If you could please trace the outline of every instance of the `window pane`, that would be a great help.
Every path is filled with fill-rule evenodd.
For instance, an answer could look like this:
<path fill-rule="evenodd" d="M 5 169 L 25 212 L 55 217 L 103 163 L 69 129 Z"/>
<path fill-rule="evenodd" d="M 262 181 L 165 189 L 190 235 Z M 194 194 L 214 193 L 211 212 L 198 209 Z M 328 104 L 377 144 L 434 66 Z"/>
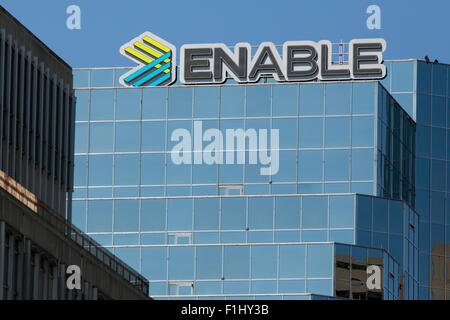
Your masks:
<path fill-rule="evenodd" d="M 319 148 L 323 146 L 323 118 L 299 118 L 299 148 Z"/>
<path fill-rule="evenodd" d="M 305 251 L 305 245 L 280 245 L 280 269 L 279 273 L 281 278 L 301 278 L 305 277 L 305 258 L 306 260 Z"/>
<path fill-rule="evenodd" d="M 415 61 L 410 61 L 406 62 L 400 61 L 402 62 L 394 62 L 392 65 L 392 91 L 397 92 L 413 92 L 414 71 L 414 67 Z"/>
<path fill-rule="evenodd" d="M 354 196 L 330 196 L 330 228 L 353 228 L 354 226 L 355 213 L 354 206 Z"/>
<path fill-rule="evenodd" d="M 300 201 L 299 197 L 276 197 L 276 208 L 275 217 L 276 229 L 296 229 L 300 227 Z"/>
<path fill-rule="evenodd" d="M 160 121 L 154 121 L 150 122 L 142 122 L 142 151 L 164 151 L 165 146 L 166 128 L 166 122 Z"/>
<path fill-rule="evenodd" d="M 269 246 L 265 245 L 263 246 L 252 246 L 252 278 L 255 279 L 262 278 L 260 279 L 276 278 L 277 274 L 277 252 L 278 247 L 273 245 Z"/>
<path fill-rule="evenodd" d="M 329 245 L 323 245 L 307 245 L 307 277 L 316 278 L 332 278 L 333 266 L 332 260 L 333 258 L 333 246 Z"/>
<path fill-rule="evenodd" d="M 141 163 L 141 185 L 164 185 L 165 158 L 165 154 L 142 154 Z"/>
<path fill-rule="evenodd" d="M 197 268 L 197 279 L 220 279 L 222 276 L 222 246 L 204 246 L 206 247 L 198 246 L 197 249 L 196 262 Z"/>
<path fill-rule="evenodd" d="M 166 199 L 146 199 L 142 200 L 141 209 L 141 231 L 162 231 L 166 230 Z"/>
<path fill-rule="evenodd" d="M 284 148 L 297 148 L 297 119 L 272 119 L 272 130 L 277 129 L 279 130 L 279 147 L 283 149 Z M 268 131 L 268 141 L 270 141 L 270 132 Z"/>
<path fill-rule="evenodd" d="M 224 246 L 224 275 L 225 279 L 242 279 L 249 278 L 249 268 L 250 254 L 250 250 L 249 246 Z"/>
<path fill-rule="evenodd" d="M 367 83 L 353 83 L 353 88 L 352 93 L 353 97 L 352 106 L 352 114 L 375 114 L 374 108 L 375 104 L 375 95 L 374 84 L 366 82 Z"/>
<path fill-rule="evenodd" d="M 345 181 L 349 179 L 349 150 L 325 150 L 325 180 L 332 181 Z"/>
<path fill-rule="evenodd" d="M 114 120 L 114 90 L 91 90 L 90 118 L 90 120 Z"/>
<path fill-rule="evenodd" d="M 148 279 L 157 280 L 167 280 L 167 247 L 143 247 L 142 250 L 142 275 Z M 150 283 L 150 288 L 152 285 Z"/>
<path fill-rule="evenodd" d="M 91 70 L 90 74 L 91 78 L 91 79 L 90 83 L 91 87 L 112 87 L 114 79 L 113 75 L 113 71 L 115 70 L 109 69 L 97 69 L 95 70 Z"/>
<path fill-rule="evenodd" d="M 195 199 L 194 204 L 194 209 L 195 207 L 194 214 L 195 214 L 194 227 L 195 230 L 219 230 L 219 198 L 205 198 L 203 199 Z"/>
<path fill-rule="evenodd" d="M 217 118 L 218 114 L 218 94 L 219 92 L 218 87 L 194 87 L 194 117 L 199 118 Z"/>
<path fill-rule="evenodd" d="M 294 85 L 280 85 L 272 87 L 273 93 L 272 91 L 273 107 L 272 105 L 273 110 L 272 112 L 274 116 L 297 116 L 297 94 L 298 86 Z"/>
<path fill-rule="evenodd" d="M 325 196 L 309 196 L 307 197 L 303 197 L 302 210 L 302 228 L 326 228 L 328 224 L 328 198 Z"/>
<path fill-rule="evenodd" d="M 325 131 L 326 135 L 325 140 L 325 147 L 345 147 L 350 145 L 350 118 L 344 117 L 340 117 L 338 118 L 326 118 L 325 126 Z"/>
<path fill-rule="evenodd" d="M 89 185 L 94 186 L 92 185 L 105 186 L 112 186 L 112 155 L 95 155 L 93 156 L 89 156 Z"/>
<path fill-rule="evenodd" d="M 248 117 L 261 116 L 270 116 L 271 98 L 271 86 L 266 85 L 264 86 L 246 86 L 247 94 L 247 107 L 246 114 Z"/>
<path fill-rule="evenodd" d="M 226 86 L 220 88 L 221 92 L 221 96 L 220 115 L 222 117 L 242 117 L 244 114 L 244 110 L 245 102 L 244 104 L 245 90 L 245 86 Z"/>
<path fill-rule="evenodd" d="M 350 84 L 346 83 L 342 84 L 336 83 L 331 84 L 326 84 L 326 114 L 331 115 L 341 115 L 350 113 Z"/>
<path fill-rule="evenodd" d="M 374 157 L 372 149 L 354 149 L 352 153 L 352 180 L 373 180 L 374 162 Z"/>
<path fill-rule="evenodd" d="M 88 232 L 112 232 L 112 212 L 113 214 L 112 205 L 112 201 L 101 200 L 99 201 L 88 201 Z"/>
<path fill-rule="evenodd" d="M 140 120 L 141 96 L 141 89 L 132 89 L 128 88 L 126 89 L 118 89 L 116 92 L 116 120 Z"/>
<path fill-rule="evenodd" d="M 268 229 L 273 228 L 273 198 L 249 198 L 248 200 L 249 214 L 248 221 L 250 229 Z"/>
<path fill-rule="evenodd" d="M 192 230 L 192 199 L 168 199 L 168 230 Z"/>
<path fill-rule="evenodd" d="M 299 160 L 298 165 L 299 177 L 299 181 L 303 182 L 316 181 L 322 181 L 323 177 L 323 151 L 313 151 L 307 150 L 309 151 L 299 151 Z"/>
<path fill-rule="evenodd" d="M 194 247 L 169 247 L 169 279 L 174 280 L 189 280 L 194 278 Z"/>
<path fill-rule="evenodd" d="M 246 203 L 244 198 L 222 198 L 221 205 L 221 230 L 242 230 L 246 228 Z"/>
<path fill-rule="evenodd" d="M 184 118 L 192 118 L 192 98 L 193 88 L 182 88 L 176 87 L 178 88 L 169 88 L 168 107 L 168 118 L 172 119 L 177 118 L 177 119 Z"/>
<path fill-rule="evenodd" d="M 78 123 L 76 124 L 75 125 L 75 153 L 87 153 L 88 149 L 87 147 L 88 131 L 88 124 L 86 123 Z"/>
<path fill-rule="evenodd" d="M 143 91 L 143 96 L 142 101 L 143 99 L 142 114 L 142 119 L 165 119 L 166 117 L 167 88 L 144 88 Z"/>
<path fill-rule="evenodd" d="M 120 122 L 116 124 L 116 133 L 115 152 L 139 152 L 139 128 L 140 122 Z"/>
<path fill-rule="evenodd" d="M 114 232 L 124 232 L 139 231 L 139 200 L 116 200 L 114 206 L 115 204 L 114 213 Z"/>
<path fill-rule="evenodd" d="M 74 70 L 73 73 L 73 87 L 76 88 L 84 88 L 89 87 L 89 78 L 90 70 Z"/>
<path fill-rule="evenodd" d="M 300 86 L 300 95 L 299 93 L 300 100 L 299 111 L 300 115 L 322 115 L 324 110 L 323 106 L 324 88 L 322 84 L 305 84 Z"/>
<path fill-rule="evenodd" d="M 88 114 L 89 108 L 89 90 L 75 90 L 75 94 L 77 99 L 76 106 L 76 121 L 86 121 L 88 120 L 89 112 Z"/>
<path fill-rule="evenodd" d="M 115 155 L 114 174 L 114 181 L 115 185 L 138 185 L 138 180 L 139 176 L 138 169 L 139 154 L 124 154 L 122 155 Z"/>
<path fill-rule="evenodd" d="M 113 152 L 113 140 L 114 136 L 113 127 L 113 123 L 106 123 L 102 122 L 100 123 L 90 123 L 90 152 L 94 153 Z"/>
<path fill-rule="evenodd" d="M 352 146 L 359 147 L 374 146 L 374 117 L 352 117 Z"/>

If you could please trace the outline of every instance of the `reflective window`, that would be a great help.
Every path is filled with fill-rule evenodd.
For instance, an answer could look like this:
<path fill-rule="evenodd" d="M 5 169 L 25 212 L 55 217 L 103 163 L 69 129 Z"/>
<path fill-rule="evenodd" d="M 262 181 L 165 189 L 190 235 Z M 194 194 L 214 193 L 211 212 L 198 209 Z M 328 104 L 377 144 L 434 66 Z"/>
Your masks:
<path fill-rule="evenodd" d="M 277 261 L 278 247 L 274 245 L 265 245 L 263 246 L 252 246 L 251 248 L 252 264 L 251 262 L 252 274 L 252 278 L 260 279 L 269 278 L 277 278 Z"/>
<path fill-rule="evenodd" d="M 90 73 L 90 86 L 93 87 L 112 87 L 114 79 L 113 74 L 114 70 L 110 69 L 92 69 Z"/>
<path fill-rule="evenodd" d="M 164 154 L 142 154 L 141 159 L 141 185 L 147 185 L 156 184 L 163 185 L 164 183 L 165 156 Z"/>
<path fill-rule="evenodd" d="M 94 155 L 89 157 L 89 185 L 110 186 L 112 185 L 112 155 Z"/>
<path fill-rule="evenodd" d="M 139 174 L 138 172 L 139 166 L 138 168 L 139 154 L 124 154 L 120 155 L 115 155 L 114 172 L 114 185 L 138 185 Z"/>
<path fill-rule="evenodd" d="M 439 97 L 433 96 L 432 99 L 432 125 L 435 126 L 445 127 L 446 123 L 446 109 L 445 105 L 447 100 L 443 97 Z"/>
<path fill-rule="evenodd" d="M 74 165 L 76 169 L 77 174 L 74 175 L 74 185 L 77 186 L 85 186 L 87 183 L 87 156 L 75 156 L 74 159 Z"/>
<path fill-rule="evenodd" d="M 127 263 L 130 267 L 135 269 L 136 270 L 140 270 L 140 248 L 115 248 L 114 253 L 117 257 L 123 261 L 127 261 Z"/>
<path fill-rule="evenodd" d="M 352 105 L 352 114 L 374 114 L 375 98 L 374 83 L 368 82 L 364 82 L 362 83 L 353 83 L 352 94 L 353 98 Z"/>
<path fill-rule="evenodd" d="M 250 250 L 250 246 L 224 246 L 224 275 L 225 279 L 244 279 L 249 278 L 249 272 Z"/>
<path fill-rule="evenodd" d="M 305 261 L 306 257 L 305 255 L 306 249 L 305 251 L 306 245 L 281 245 L 279 249 L 280 259 L 279 263 L 280 265 L 279 278 L 301 278 L 305 277 Z"/>
<path fill-rule="evenodd" d="M 373 201 L 373 230 L 376 231 L 383 232 L 387 232 L 388 218 L 388 211 L 387 200 L 379 198 L 374 198 Z"/>
<path fill-rule="evenodd" d="M 261 86 L 252 86 L 246 86 L 246 95 L 247 99 L 246 108 L 246 113 L 247 117 L 262 116 L 270 116 L 271 100 L 271 86 L 267 85 Z"/>
<path fill-rule="evenodd" d="M 171 119 L 178 118 L 176 119 L 185 118 L 192 118 L 192 98 L 193 88 L 189 87 L 185 88 L 181 88 L 177 87 L 178 88 L 169 88 L 168 105 L 168 118 Z"/>
<path fill-rule="evenodd" d="M 323 151 L 307 150 L 303 151 L 299 151 L 299 159 L 298 163 L 299 181 L 321 181 L 323 178 Z"/>
<path fill-rule="evenodd" d="M 372 149 L 353 149 L 352 152 L 352 180 L 373 180 L 374 160 L 374 154 Z"/>
<path fill-rule="evenodd" d="M 433 86 L 432 91 L 434 95 L 440 95 L 445 96 L 446 94 L 446 90 L 447 70 L 447 66 L 442 64 L 433 64 L 432 77 L 432 84 Z"/>
<path fill-rule="evenodd" d="M 89 147 L 91 153 L 95 153 L 112 152 L 113 150 L 113 142 L 114 134 L 113 123 L 103 122 L 97 123 L 90 123 L 90 138 Z"/>
<path fill-rule="evenodd" d="M 90 120 L 114 120 L 114 90 L 91 90 Z"/>
<path fill-rule="evenodd" d="M 424 62 L 420 61 L 417 61 L 417 92 L 420 93 L 431 93 L 431 68 L 432 64 L 428 64 Z"/>
<path fill-rule="evenodd" d="M 169 247 L 169 279 L 174 280 L 179 280 L 194 279 L 194 247 Z"/>
<path fill-rule="evenodd" d="M 323 146 L 323 118 L 299 118 L 299 148 L 319 148 Z"/>
<path fill-rule="evenodd" d="M 273 101 L 272 112 L 274 116 L 297 116 L 297 94 L 298 86 L 292 85 L 277 85 L 272 87 L 272 99 Z"/>
<path fill-rule="evenodd" d="M 393 63 L 392 68 L 392 91 L 399 92 L 413 92 L 414 74 L 414 67 L 415 61 L 400 61 Z"/>
<path fill-rule="evenodd" d="M 142 109 L 142 119 L 165 119 L 166 117 L 167 88 L 143 88 Z"/>
<path fill-rule="evenodd" d="M 143 247 L 142 250 L 142 275 L 148 279 L 157 280 L 167 280 L 167 247 Z M 152 286 L 153 283 L 149 285 Z"/>
<path fill-rule="evenodd" d="M 374 144 L 374 117 L 352 117 L 352 146 L 356 147 L 360 147 L 373 146 Z"/>
<path fill-rule="evenodd" d="M 297 163 L 296 159 L 297 155 L 297 151 L 279 151 L 279 162 L 278 167 L 279 165 L 278 172 L 272 176 L 272 182 L 296 182 L 296 178 L 295 176 Z M 272 164 L 272 170 L 276 170 L 275 164 Z"/>
<path fill-rule="evenodd" d="M 168 230 L 192 230 L 192 199 L 168 199 Z"/>
<path fill-rule="evenodd" d="M 367 230 L 371 230 L 372 228 L 372 198 L 369 197 L 357 196 L 357 224 L 358 228 L 361 228 Z"/>
<path fill-rule="evenodd" d="M 277 129 L 279 130 L 279 147 L 283 149 L 284 148 L 297 148 L 297 119 L 272 119 L 272 130 Z M 270 139 L 268 136 L 268 142 Z M 269 130 L 268 133 L 269 136 Z"/>
<path fill-rule="evenodd" d="M 299 95 L 300 99 L 299 104 L 299 115 L 322 115 L 324 110 L 323 105 L 324 88 L 322 84 L 306 84 L 304 85 L 300 85 L 300 91 Z"/>
<path fill-rule="evenodd" d="M 88 212 L 87 219 L 88 217 L 87 228 L 87 232 L 112 232 L 112 212 L 113 214 L 112 205 L 112 201 L 106 200 L 102 200 L 96 201 L 90 200 L 92 201 L 88 201 Z"/>
<path fill-rule="evenodd" d="M 349 179 L 349 150 L 325 150 L 325 180 L 332 181 L 344 181 Z"/>
<path fill-rule="evenodd" d="M 219 230 L 219 198 L 205 198 L 203 199 L 195 199 L 194 204 L 194 216 L 195 214 L 194 223 L 194 230 Z"/>
<path fill-rule="evenodd" d="M 276 229 L 295 229 L 300 227 L 300 199 L 297 197 L 275 197 L 275 209 L 276 207 L 275 215 L 275 219 Z"/>
<path fill-rule="evenodd" d="M 219 97 L 218 94 L 219 92 L 218 87 L 194 87 L 194 117 L 199 118 L 217 118 L 218 114 Z"/>
<path fill-rule="evenodd" d="M 118 89 L 116 92 L 116 120 L 139 120 L 141 117 L 140 111 L 141 109 L 141 89 L 132 89 L 129 88 L 125 89 Z"/>
<path fill-rule="evenodd" d="M 89 78 L 90 70 L 73 70 L 73 87 L 76 88 L 85 88 L 89 87 Z"/>
<path fill-rule="evenodd" d="M 76 106 L 76 121 L 87 121 L 89 116 L 89 91 L 87 90 L 75 90 L 75 94 L 77 99 Z"/>
<path fill-rule="evenodd" d="M 75 153 L 87 153 L 88 139 L 88 124 L 86 123 L 78 123 L 76 124 L 75 125 Z"/>
<path fill-rule="evenodd" d="M 222 246 L 198 246 L 196 252 L 196 275 L 197 279 L 220 279 L 222 276 Z"/>
<path fill-rule="evenodd" d="M 242 230 L 246 228 L 246 205 L 245 198 L 222 198 L 221 203 L 221 230 Z"/>
<path fill-rule="evenodd" d="M 331 115 L 341 115 L 350 113 L 350 84 L 346 83 L 335 83 L 331 84 L 326 84 L 326 104 L 325 106 L 326 110 L 326 114 Z"/>
<path fill-rule="evenodd" d="M 220 88 L 221 92 L 220 113 L 220 117 L 242 117 L 244 114 L 244 109 L 245 103 L 244 99 L 245 95 L 245 86 L 225 86 Z"/>
<path fill-rule="evenodd" d="M 326 228 L 328 225 L 328 215 L 327 211 L 328 207 L 328 198 L 325 196 L 311 196 L 307 197 L 303 197 L 302 206 L 302 228 Z"/>
<path fill-rule="evenodd" d="M 316 245 L 307 245 L 307 277 L 314 278 L 331 278 L 333 270 L 333 261 L 332 263 L 333 255 L 333 246 L 327 245 L 318 244 Z"/>
<path fill-rule="evenodd" d="M 164 151 L 165 146 L 166 128 L 166 122 L 160 121 L 154 121 L 150 122 L 142 122 L 142 151 Z"/>
<path fill-rule="evenodd" d="M 273 198 L 248 198 L 248 210 L 249 214 L 248 219 L 249 229 L 268 229 L 273 228 Z"/>
<path fill-rule="evenodd" d="M 115 151 L 118 152 L 135 152 L 139 151 L 139 128 L 140 122 L 116 122 Z"/>
<path fill-rule="evenodd" d="M 114 232 L 122 232 L 139 231 L 139 200 L 116 200 L 114 203 Z"/>
<path fill-rule="evenodd" d="M 350 118 L 344 117 L 337 117 L 335 118 L 326 118 L 325 125 L 325 135 L 326 133 L 325 142 L 325 147 L 345 147 L 350 145 Z"/>
<path fill-rule="evenodd" d="M 166 229 L 165 225 L 166 225 L 166 199 L 143 199 L 141 206 L 141 231 L 162 231 Z"/>
<path fill-rule="evenodd" d="M 353 228 L 354 226 L 355 211 L 354 210 L 354 196 L 330 196 L 330 228 Z"/>

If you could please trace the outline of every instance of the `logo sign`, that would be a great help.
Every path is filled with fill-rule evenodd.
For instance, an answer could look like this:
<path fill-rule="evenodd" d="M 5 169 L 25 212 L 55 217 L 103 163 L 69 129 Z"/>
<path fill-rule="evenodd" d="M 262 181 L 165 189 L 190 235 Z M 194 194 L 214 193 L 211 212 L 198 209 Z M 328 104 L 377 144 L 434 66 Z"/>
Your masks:
<path fill-rule="evenodd" d="M 254 83 L 259 81 L 262 76 L 269 76 L 280 82 L 323 80 L 381 79 L 386 76 L 386 68 L 383 64 L 382 54 L 386 49 L 386 43 L 384 39 L 353 39 L 348 46 L 348 64 L 336 64 L 332 62 L 332 42 L 324 40 L 318 42 L 308 41 L 289 41 L 282 44 L 281 55 L 274 43 L 268 42 L 261 43 L 253 56 L 250 43 L 239 43 L 232 49 L 222 43 L 206 44 L 185 44 L 180 47 L 180 81 L 184 84 L 211 84 L 224 83 L 229 76 L 239 83 Z M 174 82 L 176 77 L 175 58 L 176 47 L 149 32 L 148 31 L 121 47 L 120 52 L 124 55 L 140 64 L 140 66 L 132 70 L 121 78 L 121 83 L 128 86 L 147 86 L 168 85 Z M 155 48 L 160 50 L 156 53 Z"/>
<path fill-rule="evenodd" d="M 149 32 L 145 32 L 124 45 L 120 49 L 120 53 L 126 57 L 138 63 L 138 67 L 134 68 L 129 72 L 121 76 L 119 80 L 122 85 L 132 87 L 169 85 L 176 81 L 175 61 L 176 63 L 176 49 L 173 45 L 153 34 Z"/>

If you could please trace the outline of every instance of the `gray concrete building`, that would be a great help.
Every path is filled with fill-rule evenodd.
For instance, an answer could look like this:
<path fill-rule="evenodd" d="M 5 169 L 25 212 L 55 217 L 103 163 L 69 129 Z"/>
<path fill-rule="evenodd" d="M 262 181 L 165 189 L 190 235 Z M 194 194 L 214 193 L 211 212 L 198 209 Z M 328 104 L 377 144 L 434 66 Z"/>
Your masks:
<path fill-rule="evenodd" d="M 27 299 L 148 299 L 148 281 L 86 235 L 71 225 L 71 196 L 73 188 L 73 178 L 75 99 L 72 87 L 72 68 L 60 58 L 4 9 L 0 6 L 0 296 L 0 300 Z M 81 289 L 69 290 L 66 285 L 67 269 L 71 264 L 81 268 Z"/>

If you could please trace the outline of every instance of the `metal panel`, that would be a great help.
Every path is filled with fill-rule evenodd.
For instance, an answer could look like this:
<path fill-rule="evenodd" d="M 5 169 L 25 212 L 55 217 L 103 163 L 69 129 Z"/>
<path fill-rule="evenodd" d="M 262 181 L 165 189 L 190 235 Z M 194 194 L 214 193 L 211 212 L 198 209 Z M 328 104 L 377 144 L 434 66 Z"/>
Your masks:
<path fill-rule="evenodd" d="M 24 282 L 24 298 L 28 300 L 31 299 L 31 272 L 33 271 L 31 267 L 31 241 L 27 239 L 25 241 L 25 258 L 24 262 L 25 264 L 24 268 L 25 272 L 24 277 L 25 277 Z"/>
<path fill-rule="evenodd" d="M 18 251 L 17 264 L 16 268 L 17 270 L 16 274 L 17 294 L 17 300 L 22 300 L 23 298 L 23 290 L 24 272 L 23 274 L 24 268 L 23 264 L 24 262 L 24 245 L 23 241 L 19 241 L 17 249 Z"/>
<path fill-rule="evenodd" d="M 39 289 L 40 291 L 39 282 L 39 276 L 40 262 L 40 258 L 38 253 L 37 252 L 34 256 L 34 266 L 32 270 L 30 271 L 34 273 L 33 282 L 33 289 L 32 298 L 33 300 L 37 300 L 40 298 L 39 295 Z"/>
<path fill-rule="evenodd" d="M 6 61 L 6 57 L 5 46 L 6 36 L 5 29 L 1 29 L 0 32 L 0 152 L 4 153 L 3 152 L 3 117 L 4 113 L 3 111 L 5 107 L 4 104 L 4 90 L 5 74 L 5 70 L 4 66 Z M 0 154 L 0 168 L 3 168 L 3 158 Z"/>
<path fill-rule="evenodd" d="M 13 70 L 11 82 L 12 88 L 12 104 L 10 110 L 12 117 L 10 118 L 12 123 L 11 132 L 11 139 L 9 161 L 9 175 L 17 180 L 16 171 L 16 153 L 17 139 L 16 135 L 17 131 L 17 115 L 18 93 L 18 82 L 19 78 L 18 73 L 18 42 L 14 40 L 14 57 Z"/>
<path fill-rule="evenodd" d="M 14 292 L 13 283 L 15 268 L 14 264 L 15 246 L 14 235 L 10 234 L 9 237 L 8 263 L 7 276 L 7 285 L 8 287 L 6 299 L 9 300 L 13 300 L 13 296 Z"/>
<path fill-rule="evenodd" d="M 11 34 L 7 36 L 8 47 L 6 51 L 6 95 L 5 103 L 6 111 L 4 115 L 5 137 L 5 147 L 3 151 L 3 170 L 8 174 L 10 174 L 9 166 L 10 138 L 10 126 L 11 124 L 9 120 L 10 119 L 11 97 L 11 89 L 12 59 L 12 39 Z"/>
<path fill-rule="evenodd" d="M 38 83 L 38 61 L 36 57 L 34 57 L 32 67 L 32 94 L 30 114 L 31 124 L 31 129 L 30 154 L 31 158 L 30 171 L 29 176 L 31 181 L 30 182 L 31 190 L 34 194 L 38 195 L 37 191 L 36 182 L 36 166 L 37 168 L 36 157 L 37 121 L 38 99 L 38 92 L 39 88 Z"/>
<path fill-rule="evenodd" d="M 59 300 L 66 300 L 66 268 L 64 264 L 60 264 L 58 267 L 58 290 Z"/>
<path fill-rule="evenodd" d="M 31 112 L 31 98 L 32 90 L 31 86 L 32 68 L 31 52 L 27 52 L 26 67 L 27 65 L 26 72 L 26 98 L 24 107 L 25 111 L 25 118 L 24 142 L 24 149 L 25 155 L 24 159 L 25 163 L 24 170 L 24 183 L 26 187 L 30 190 L 32 190 L 32 185 L 30 177 L 31 173 L 30 168 L 30 162 L 31 158 L 30 149 L 30 137 L 32 128 Z"/>
<path fill-rule="evenodd" d="M 21 53 L 19 73 L 19 88 L 18 92 L 19 98 L 17 107 L 18 113 L 17 111 L 18 122 L 19 126 L 17 132 L 17 156 L 18 156 L 16 168 L 16 173 L 17 179 L 23 186 L 27 186 L 24 182 L 24 172 L 22 165 L 24 153 L 23 145 L 24 109 L 25 87 L 25 48 L 22 46 L 20 49 Z"/>

